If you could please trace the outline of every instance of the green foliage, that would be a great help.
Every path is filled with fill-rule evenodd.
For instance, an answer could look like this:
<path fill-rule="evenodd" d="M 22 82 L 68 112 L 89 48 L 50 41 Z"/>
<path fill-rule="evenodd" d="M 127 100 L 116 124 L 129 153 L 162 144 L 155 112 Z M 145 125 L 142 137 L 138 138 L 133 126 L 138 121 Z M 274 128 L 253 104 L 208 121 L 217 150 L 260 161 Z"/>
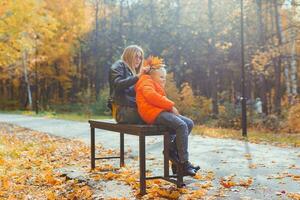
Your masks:
<path fill-rule="evenodd" d="M 3 110 L 15 110 L 19 108 L 19 106 L 20 106 L 18 101 L 16 100 L 11 100 L 1 99 L 0 102 L 0 109 Z"/>
<path fill-rule="evenodd" d="M 208 98 L 203 96 L 197 96 L 195 97 L 196 103 L 196 108 L 192 114 L 193 117 L 192 118 L 196 121 L 194 122 L 199 123 L 201 124 L 205 123 L 209 120 L 212 113 L 212 103 L 211 99 Z"/>
<path fill-rule="evenodd" d="M 241 114 L 241 110 L 240 106 L 232 104 L 231 102 L 226 102 L 222 105 L 224 106 L 220 106 L 220 113 L 217 120 L 217 126 L 227 128 L 231 127 L 232 128 L 240 128 L 241 126 L 241 120 L 240 122 Z"/>
<path fill-rule="evenodd" d="M 171 74 L 168 74 L 167 81 L 166 90 L 168 98 L 174 101 L 176 105 L 175 105 L 181 114 L 191 118 L 192 119 L 196 122 L 199 123 L 203 123 L 208 120 L 209 116 L 211 112 L 211 101 L 209 98 L 201 96 L 195 96 L 193 93 L 192 89 L 188 83 L 183 83 L 181 86 L 180 91 L 176 86 L 176 84 L 173 77 L 173 73 L 169 73 Z"/>
<path fill-rule="evenodd" d="M 105 88 L 101 90 L 99 94 L 98 99 L 95 103 L 92 103 L 90 107 L 92 112 L 92 114 L 97 115 L 109 115 L 110 113 L 109 109 L 107 107 L 107 102 L 109 95 L 109 89 L 110 88 L 106 87 Z"/>
<path fill-rule="evenodd" d="M 78 100 L 78 103 L 72 103 L 74 104 L 69 103 L 65 104 L 54 104 L 50 105 L 48 110 L 52 111 L 55 113 L 77 113 L 83 115 L 89 116 L 94 115 L 109 115 L 109 113 L 108 109 L 106 105 L 109 94 L 109 90 L 107 86 L 105 88 L 101 90 L 97 101 L 94 100 L 94 97 L 89 89 L 83 92 L 79 92 L 76 96 Z"/>
<path fill-rule="evenodd" d="M 281 123 L 281 121 L 279 117 L 273 114 L 266 116 L 263 118 L 263 123 L 264 127 L 270 130 L 274 131 L 278 131 L 280 127 Z"/>
<path fill-rule="evenodd" d="M 53 104 L 49 106 L 48 112 L 51 111 L 54 113 L 70 113 L 68 112 L 81 113 L 82 111 L 82 109 L 83 105 L 79 103 L 76 103 L 72 104 L 68 103 L 69 104 Z"/>

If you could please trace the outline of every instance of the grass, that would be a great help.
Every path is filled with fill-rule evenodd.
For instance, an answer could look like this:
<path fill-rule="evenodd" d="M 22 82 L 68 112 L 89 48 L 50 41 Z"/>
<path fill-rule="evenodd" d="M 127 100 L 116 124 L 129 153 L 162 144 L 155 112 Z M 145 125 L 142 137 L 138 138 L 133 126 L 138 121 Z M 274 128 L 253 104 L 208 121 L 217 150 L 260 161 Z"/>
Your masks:
<path fill-rule="evenodd" d="M 249 129 L 247 134 L 247 138 L 246 138 L 249 142 L 256 143 L 265 143 L 272 144 L 278 146 L 285 146 L 300 147 L 300 134 L 277 133 L 276 133 L 264 130 L 261 130 Z M 235 139 L 242 140 L 246 139 L 242 136 L 242 131 L 233 129 L 217 128 L 209 127 L 201 125 L 200 127 L 199 125 L 194 127 L 193 132 L 194 134 L 216 138 L 222 138 Z"/>
<path fill-rule="evenodd" d="M 1 111 L 0 113 L 13 114 L 18 114 L 31 116 L 38 117 L 42 117 L 54 119 L 61 119 L 75 121 L 85 122 L 89 119 L 108 119 L 112 118 L 110 116 L 98 115 L 92 115 L 77 113 L 58 113 L 54 112 L 42 111 L 37 114 L 36 115 L 34 111 L 25 111 L 18 110 L 14 111 Z"/>
<path fill-rule="evenodd" d="M 300 134 L 276 133 L 265 130 L 261 130 L 249 129 L 247 139 L 249 142 L 256 143 L 266 143 L 278 146 L 285 146 L 300 147 Z M 37 115 L 32 111 L 23 111 L 17 110 L 19 111 L 1 111 L 1 113 L 14 114 L 18 114 L 48 118 L 69 120 L 76 121 L 85 122 L 89 119 L 111 119 L 111 116 L 95 115 L 90 115 L 78 113 L 66 113 L 44 112 L 46 111 L 41 112 Z M 196 125 L 193 130 L 193 134 L 197 135 L 206 136 L 214 138 L 225 138 L 232 139 L 243 140 L 246 138 L 242 137 L 241 130 L 239 130 L 224 128 L 209 127 L 204 125 Z"/>

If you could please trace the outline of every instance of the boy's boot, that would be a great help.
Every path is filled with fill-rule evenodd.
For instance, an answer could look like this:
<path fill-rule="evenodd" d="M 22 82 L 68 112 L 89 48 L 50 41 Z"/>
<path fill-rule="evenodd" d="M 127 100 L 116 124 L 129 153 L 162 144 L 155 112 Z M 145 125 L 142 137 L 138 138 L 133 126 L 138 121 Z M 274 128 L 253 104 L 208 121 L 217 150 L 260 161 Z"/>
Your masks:
<path fill-rule="evenodd" d="M 195 169 L 191 167 L 193 166 L 191 166 L 189 161 L 185 161 L 184 163 L 180 163 L 180 165 L 183 165 L 182 170 L 183 168 L 183 176 L 195 176 L 196 174 L 195 170 L 193 170 Z"/>

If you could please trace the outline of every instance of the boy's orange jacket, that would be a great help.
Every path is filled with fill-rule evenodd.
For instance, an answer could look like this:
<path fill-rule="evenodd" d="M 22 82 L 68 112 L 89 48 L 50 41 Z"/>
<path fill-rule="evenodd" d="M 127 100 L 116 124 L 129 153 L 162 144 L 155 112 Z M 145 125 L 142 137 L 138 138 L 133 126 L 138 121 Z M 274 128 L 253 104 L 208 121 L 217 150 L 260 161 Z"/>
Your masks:
<path fill-rule="evenodd" d="M 155 120 L 162 111 L 171 111 L 171 110 L 175 103 L 167 98 L 164 90 L 160 85 L 160 84 L 152 80 L 151 76 L 149 75 L 142 75 L 139 79 L 135 86 L 136 94 L 136 101 L 138 109 L 138 111 L 140 115 L 145 122 L 149 124 L 153 124 Z"/>

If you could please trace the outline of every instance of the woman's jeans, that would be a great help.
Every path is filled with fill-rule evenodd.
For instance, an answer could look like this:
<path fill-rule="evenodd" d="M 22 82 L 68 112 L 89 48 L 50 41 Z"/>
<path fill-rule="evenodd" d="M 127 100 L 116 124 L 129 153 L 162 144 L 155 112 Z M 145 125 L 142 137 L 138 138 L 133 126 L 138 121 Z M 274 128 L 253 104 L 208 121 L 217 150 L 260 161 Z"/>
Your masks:
<path fill-rule="evenodd" d="M 170 132 L 171 142 L 170 149 L 171 153 L 178 153 L 175 151 L 178 151 L 179 161 L 182 163 L 186 161 L 188 161 L 189 156 L 188 151 L 188 137 L 194 125 L 193 121 L 190 119 L 186 117 L 169 112 L 161 112 L 153 124 L 166 126 L 167 128 L 171 130 Z"/>

